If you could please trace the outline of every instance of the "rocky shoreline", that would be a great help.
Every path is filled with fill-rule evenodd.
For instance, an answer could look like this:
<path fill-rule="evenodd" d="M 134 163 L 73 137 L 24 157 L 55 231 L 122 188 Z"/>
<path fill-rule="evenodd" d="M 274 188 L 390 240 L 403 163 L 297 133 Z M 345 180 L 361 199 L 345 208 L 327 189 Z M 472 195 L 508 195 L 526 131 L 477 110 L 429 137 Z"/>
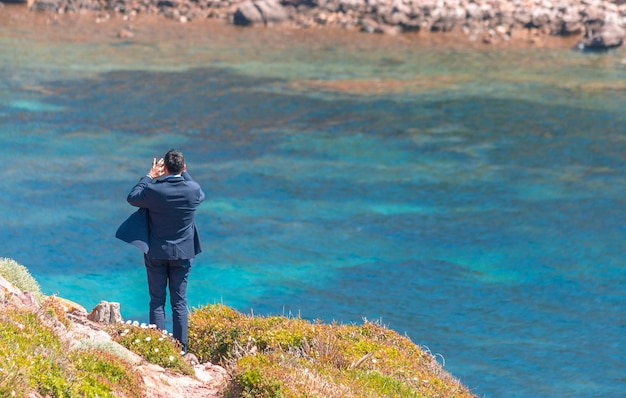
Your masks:
<path fill-rule="evenodd" d="M 283 25 L 303 28 L 326 27 L 344 27 L 371 33 L 398 34 L 409 32 L 461 32 L 468 40 L 486 43 L 506 42 L 520 32 L 532 36 L 577 38 L 577 48 L 584 50 L 604 50 L 621 46 L 626 36 L 626 0 L 606 1 L 602 0 L 373 0 L 30 0 L 22 3 L 32 11 L 61 14 L 83 13 L 92 12 L 97 14 L 97 20 L 105 20 L 119 14 L 129 21 L 141 15 L 159 15 L 182 22 L 206 19 L 219 19 L 238 26 L 270 26 Z M 122 31 L 119 36 L 132 36 L 132 31 Z"/>

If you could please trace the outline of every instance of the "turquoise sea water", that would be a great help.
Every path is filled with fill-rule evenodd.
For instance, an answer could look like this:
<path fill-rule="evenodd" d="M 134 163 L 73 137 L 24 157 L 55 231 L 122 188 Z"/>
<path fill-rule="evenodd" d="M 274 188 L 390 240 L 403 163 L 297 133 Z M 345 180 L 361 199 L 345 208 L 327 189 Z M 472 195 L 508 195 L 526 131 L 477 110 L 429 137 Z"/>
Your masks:
<path fill-rule="evenodd" d="M 96 31 L 63 21 L 49 24 L 43 34 L 7 27 L 0 28 L 0 142 L 2 151 L 0 254 L 28 266 L 47 294 L 58 293 L 90 309 L 101 300 L 120 301 L 124 318 L 147 321 L 147 290 L 140 252 L 114 238 L 115 229 L 134 210 L 124 201 L 129 190 L 148 169 L 152 158 L 175 146 L 185 153 L 190 173 L 203 185 L 208 198 L 197 215 L 204 251 L 195 262 L 188 291 L 191 306 L 221 302 L 245 313 L 290 315 L 345 323 L 378 320 L 438 354 L 441 364 L 481 397 L 620 397 L 626 393 L 625 239 L 626 51 L 584 55 L 570 50 L 438 48 L 414 38 L 392 38 L 342 32 L 264 30 L 164 25 L 162 35 L 151 39 L 147 26 L 138 25 L 136 39 L 119 42 L 109 30 Z M 54 29 L 73 31 L 70 40 Z"/>

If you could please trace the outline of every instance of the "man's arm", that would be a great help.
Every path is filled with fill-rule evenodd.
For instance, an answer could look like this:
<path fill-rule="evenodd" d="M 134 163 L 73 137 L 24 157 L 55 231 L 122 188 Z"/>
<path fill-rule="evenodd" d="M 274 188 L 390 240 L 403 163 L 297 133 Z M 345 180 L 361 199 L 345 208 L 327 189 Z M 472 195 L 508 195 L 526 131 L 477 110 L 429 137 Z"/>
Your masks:
<path fill-rule="evenodd" d="M 162 158 L 157 162 L 156 158 L 153 158 L 153 160 L 151 168 L 147 175 L 141 178 L 137 184 L 132 189 L 127 198 L 128 203 L 134 206 L 147 208 L 148 206 L 145 195 L 145 189 L 149 183 L 150 183 L 155 179 L 165 174 L 164 169 L 164 159 Z"/>
<path fill-rule="evenodd" d="M 145 193 L 145 189 L 149 183 L 151 183 L 153 179 L 148 174 L 140 179 L 138 183 L 133 187 L 127 198 L 128 203 L 133 206 L 148 208 Z"/>

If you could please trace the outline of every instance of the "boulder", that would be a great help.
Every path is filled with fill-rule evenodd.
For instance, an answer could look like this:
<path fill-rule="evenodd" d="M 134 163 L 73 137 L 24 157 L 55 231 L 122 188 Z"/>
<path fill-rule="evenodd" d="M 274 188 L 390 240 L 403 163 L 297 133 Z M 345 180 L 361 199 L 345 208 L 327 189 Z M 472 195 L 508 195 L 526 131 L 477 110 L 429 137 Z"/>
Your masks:
<path fill-rule="evenodd" d="M 583 39 L 578 44 L 578 48 L 582 50 L 589 51 L 607 50 L 608 49 L 620 46 L 623 42 L 626 35 L 626 31 L 615 21 L 605 21 L 605 23 L 601 24 L 594 23 L 585 25 L 585 33 Z"/>
<path fill-rule="evenodd" d="M 556 26 L 555 33 L 565 36 L 567 36 L 581 33 L 583 30 L 583 24 L 581 18 L 577 15 L 571 12 L 564 15 L 556 22 Z"/>
<path fill-rule="evenodd" d="M 120 312 L 120 304 L 115 302 L 101 301 L 87 316 L 88 319 L 94 322 L 102 323 L 107 324 L 113 324 L 117 323 L 122 322 L 122 318 Z"/>
<path fill-rule="evenodd" d="M 540 28 L 544 27 L 550 23 L 551 18 L 550 11 L 545 8 L 535 8 L 531 13 L 531 20 L 530 22 L 532 26 L 536 28 Z"/>
<path fill-rule="evenodd" d="M 283 22 L 288 19 L 288 15 L 284 7 L 276 0 L 263 0 L 261 1 L 257 1 L 255 4 L 260 11 L 263 19 L 266 25 L 271 24 L 279 23 Z"/>
<path fill-rule="evenodd" d="M 369 33 L 382 33 L 382 31 L 380 28 L 380 24 L 372 19 L 366 18 L 361 22 L 361 31 Z"/>
<path fill-rule="evenodd" d="M 465 14 L 459 11 L 461 9 L 452 9 L 448 10 L 443 10 L 433 22 L 431 25 L 431 31 L 436 31 L 447 32 L 452 31 L 455 26 L 458 22 L 462 21 Z"/>
<path fill-rule="evenodd" d="M 233 16 L 233 24 L 240 26 L 247 26 L 251 25 L 264 23 L 264 21 L 260 10 L 256 6 L 253 1 L 243 1 L 237 8 Z"/>
<path fill-rule="evenodd" d="M 361 0 L 339 0 L 339 10 L 345 13 L 346 13 L 351 10 L 359 10 L 363 8 L 364 8 L 364 2 Z"/>
<path fill-rule="evenodd" d="M 384 23 L 380 23 L 372 19 L 366 18 L 361 22 L 361 31 L 369 33 L 378 33 L 382 34 L 393 35 L 401 33 L 401 28 L 397 25 L 388 25 Z"/>
<path fill-rule="evenodd" d="M 283 22 L 288 19 L 288 14 L 283 6 L 276 0 L 266 0 L 252 1 L 248 0 L 241 3 L 237 8 L 233 16 L 233 24 L 240 26 L 248 26 L 258 24 L 263 24 L 265 25 Z"/>
<path fill-rule="evenodd" d="M 51 11 L 55 11 L 59 8 L 61 1 L 62 0 L 35 0 L 29 8 L 33 11 L 39 11 L 44 12 Z"/>

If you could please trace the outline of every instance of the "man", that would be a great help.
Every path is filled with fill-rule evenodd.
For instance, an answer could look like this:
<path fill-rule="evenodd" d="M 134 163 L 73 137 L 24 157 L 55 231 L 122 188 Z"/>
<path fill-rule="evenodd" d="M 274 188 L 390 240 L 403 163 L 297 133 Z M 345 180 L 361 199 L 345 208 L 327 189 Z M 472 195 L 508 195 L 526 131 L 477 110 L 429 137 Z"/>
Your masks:
<path fill-rule="evenodd" d="M 169 281 L 170 302 L 172 308 L 173 336 L 181 343 L 183 353 L 187 353 L 188 337 L 188 314 L 186 294 L 187 283 L 192 260 L 201 250 L 199 239 L 195 223 L 195 212 L 205 196 L 199 184 L 194 181 L 186 170 L 186 164 L 182 153 L 172 149 L 166 153 L 164 157 L 157 162 L 155 157 L 150 170 L 146 176 L 142 177 L 128 195 L 127 200 L 131 205 L 147 210 L 148 237 L 147 242 L 147 251 L 144 255 L 150 298 L 150 323 L 156 325 L 160 330 L 165 330 L 165 315 L 166 289 Z M 118 231 L 118 235 L 130 235 L 133 231 Z M 128 228 L 123 225 L 119 229 Z"/>

